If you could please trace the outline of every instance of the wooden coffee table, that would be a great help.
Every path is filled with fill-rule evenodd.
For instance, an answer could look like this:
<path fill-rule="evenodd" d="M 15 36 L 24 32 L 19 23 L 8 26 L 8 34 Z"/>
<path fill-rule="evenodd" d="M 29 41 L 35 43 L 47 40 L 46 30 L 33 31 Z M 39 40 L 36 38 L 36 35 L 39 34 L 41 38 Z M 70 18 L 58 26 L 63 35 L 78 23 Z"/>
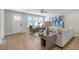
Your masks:
<path fill-rule="evenodd" d="M 50 49 L 54 47 L 55 45 L 56 40 L 57 38 L 57 34 L 55 33 L 49 33 L 49 35 L 43 35 L 41 36 L 41 40 L 42 46 L 46 49 Z"/>

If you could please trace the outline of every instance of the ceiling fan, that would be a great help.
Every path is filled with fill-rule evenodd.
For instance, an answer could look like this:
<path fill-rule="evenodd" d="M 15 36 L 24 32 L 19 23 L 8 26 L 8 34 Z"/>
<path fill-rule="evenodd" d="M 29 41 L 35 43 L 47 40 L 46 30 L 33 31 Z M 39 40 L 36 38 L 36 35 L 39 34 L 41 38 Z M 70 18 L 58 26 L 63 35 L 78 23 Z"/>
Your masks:
<path fill-rule="evenodd" d="M 43 9 L 42 10 L 41 8 L 40 13 L 46 13 L 48 12 Z"/>

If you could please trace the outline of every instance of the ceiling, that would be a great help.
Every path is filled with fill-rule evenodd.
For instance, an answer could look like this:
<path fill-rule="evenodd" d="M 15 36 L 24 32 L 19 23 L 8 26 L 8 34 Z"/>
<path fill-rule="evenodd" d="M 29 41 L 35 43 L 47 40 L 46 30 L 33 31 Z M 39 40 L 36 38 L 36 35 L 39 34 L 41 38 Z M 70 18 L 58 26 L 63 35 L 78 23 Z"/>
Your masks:
<path fill-rule="evenodd" d="M 48 12 L 47 13 L 53 14 L 52 13 L 58 14 L 63 13 L 68 13 L 74 11 L 79 11 L 78 9 L 43 9 Z M 42 10 L 40 9 L 22 9 L 20 10 L 31 12 L 38 12 L 38 13 Z"/>
<path fill-rule="evenodd" d="M 79 11 L 79 9 L 42 9 L 47 12 L 43 14 L 45 15 L 46 13 L 46 15 L 49 14 L 68 14 L 74 12 Z M 40 9 L 14 9 L 12 10 L 24 12 L 28 13 L 37 14 L 41 15 L 40 11 L 42 10 Z"/>
<path fill-rule="evenodd" d="M 67 14 L 72 12 L 79 11 L 79 9 L 44 9 L 45 12 L 46 10 L 48 14 Z M 40 13 L 41 9 L 22 9 L 23 11 L 30 12 Z"/>

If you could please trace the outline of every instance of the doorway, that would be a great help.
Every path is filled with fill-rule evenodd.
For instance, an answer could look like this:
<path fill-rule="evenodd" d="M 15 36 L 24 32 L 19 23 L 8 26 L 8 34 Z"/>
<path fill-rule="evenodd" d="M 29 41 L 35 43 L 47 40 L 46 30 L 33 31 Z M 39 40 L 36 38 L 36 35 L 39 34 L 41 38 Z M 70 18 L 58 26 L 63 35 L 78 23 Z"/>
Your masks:
<path fill-rule="evenodd" d="M 19 15 L 13 15 L 12 22 L 12 32 L 15 33 L 21 33 L 22 31 L 22 23 L 21 16 Z"/>

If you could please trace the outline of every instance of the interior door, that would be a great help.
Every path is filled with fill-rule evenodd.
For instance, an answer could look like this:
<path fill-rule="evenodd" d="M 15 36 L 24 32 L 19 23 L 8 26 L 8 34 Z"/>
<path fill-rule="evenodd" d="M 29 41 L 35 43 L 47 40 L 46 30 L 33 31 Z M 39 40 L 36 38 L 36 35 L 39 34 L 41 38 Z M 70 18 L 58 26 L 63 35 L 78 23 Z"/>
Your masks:
<path fill-rule="evenodd" d="M 23 17 L 21 21 L 22 21 L 22 32 L 27 32 L 27 18 L 25 17 Z"/>
<path fill-rule="evenodd" d="M 12 32 L 15 33 L 20 33 L 21 32 L 22 24 L 21 20 L 21 16 L 17 15 L 13 15 L 12 26 Z"/>

